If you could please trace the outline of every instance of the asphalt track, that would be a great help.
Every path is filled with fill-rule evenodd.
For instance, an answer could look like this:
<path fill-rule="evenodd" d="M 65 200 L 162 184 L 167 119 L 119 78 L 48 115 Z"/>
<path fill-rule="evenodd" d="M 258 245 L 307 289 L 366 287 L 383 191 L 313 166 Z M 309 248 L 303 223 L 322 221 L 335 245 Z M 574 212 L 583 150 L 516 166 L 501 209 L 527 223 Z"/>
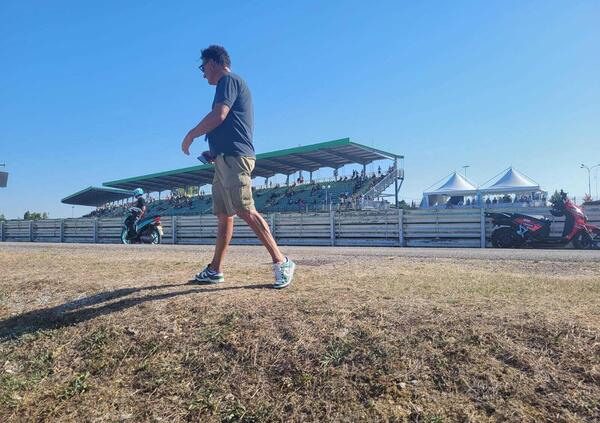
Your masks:
<path fill-rule="evenodd" d="M 370 258 L 383 257 L 446 258 L 461 260 L 516 260 L 546 262 L 600 262 L 600 250 L 550 249 L 520 249 L 468 248 L 423 248 L 371 247 L 340 247 L 282 246 L 281 248 L 285 253 L 295 257 L 301 257 L 303 253 L 312 256 L 321 250 L 323 255 L 332 255 L 340 257 Z M 30 243 L 17 242 L 0 242 L 0 250 L 5 252 L 41 249 L 75 249 L 79 251 L 104 251 L 124 248 L 145 250 L 152 249 L 172 253 L 176 251 L 195 252 L 212 250 L 213 246 L 207 245 L 143 245 L 125 246 L 118 244 Z M 233 246 L 229 248 L 242 249 L 262 249 L 262 246 Z"/>

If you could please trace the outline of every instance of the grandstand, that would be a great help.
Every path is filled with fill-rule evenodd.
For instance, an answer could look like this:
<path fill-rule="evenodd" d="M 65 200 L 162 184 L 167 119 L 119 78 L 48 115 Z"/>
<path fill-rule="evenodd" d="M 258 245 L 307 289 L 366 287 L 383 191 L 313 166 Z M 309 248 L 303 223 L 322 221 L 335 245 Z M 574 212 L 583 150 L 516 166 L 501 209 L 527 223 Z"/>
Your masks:
<path fill-rule="evenodd" d="M 345 138 L 339 140 L 265 153 L 257 155 L 252 178 L 265 177 L 264 186 L 253 186 L 253 195 L 257 210 L 264 212 L 298 212 L 337 209 L 356 209 L 380 207 L 390 204 L 383 198 L 393 196 L 395 205 L 398 201 L 398 193 L 404 179 L 403 156 L 368 147 Z M 132 190 L 140 186 L 148 193 L 157 193 L 148 197 L 150 215 L 180 216 L 212 213 L 212 198 L 210 194 L 205 194 L 201 188 L 212 183 L 214 168 L 213 164 L 207 164 L 102 183 L 104 187 L 90 187 L 64 198 L 62 203 L 98 207 L 89 217 L 117 217 L 123 215 L 132 199 Z M 323 168 L 333 168 L 333 177 L 325 180 L 315 180 L 312 173 Z M 352 176 L 338 177 L 338 170 L 347 165 L 362 165 L 362 170 L 352 170 Z M 367 165 L 380 160 L 390 161 L 383 171 L 380 164 L 377 171 L 367 175 Z M 276 175 L 286 176 L 286 184 L 274 184 L 272 178 Z M 196 188 L 197 195 L 187 195 L 181 192 L 191 187 Z M 394 194 L 385 194 L 386 189 L 393 185 Z M 301 172 L 308 172 L 308 180 L 304 180 Z M 298 178 L 294 181 L 289 178 L 297 174 Z"/>

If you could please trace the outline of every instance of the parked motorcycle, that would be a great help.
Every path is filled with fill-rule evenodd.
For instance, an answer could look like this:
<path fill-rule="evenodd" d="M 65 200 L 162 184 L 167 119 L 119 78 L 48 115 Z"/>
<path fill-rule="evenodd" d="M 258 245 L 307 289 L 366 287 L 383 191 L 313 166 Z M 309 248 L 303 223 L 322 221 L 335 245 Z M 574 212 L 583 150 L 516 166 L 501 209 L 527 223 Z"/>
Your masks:
<path fill-rule="evenodd" d="M 524 246 L 539 247 L 564 246 L 572 242 L 574 247 L 578 249 L 600 249 L 600 227 L 587 223 L 588 219 L 582 210 L 569 199 L 565 193 L 561 191 L 559 198 L 552 203 L 550 213 L 556 217 L 565 216 L 565 223 L 562 236 L 551 236 L 550 232 L 552 221 L 544 216 L 539 216 L 505 212 L 485 212 L 486 217 L 491 217 L 494 227 L 491 237 L 492 245 L 497 248 L 516 248 Z"/>
<path fill-rule="evenodd" d="M 160 216 L 156 216 L 144 218 L 136 222 L 137 218 L 142 211 L 136 207 L 131 207 L 125 220 L 121 234 L 121 240 L 123 244 L 132 244 L 136 243 L 151 244 L 160 244 L 163 234 L 163 230 L 160 219 Z"/>

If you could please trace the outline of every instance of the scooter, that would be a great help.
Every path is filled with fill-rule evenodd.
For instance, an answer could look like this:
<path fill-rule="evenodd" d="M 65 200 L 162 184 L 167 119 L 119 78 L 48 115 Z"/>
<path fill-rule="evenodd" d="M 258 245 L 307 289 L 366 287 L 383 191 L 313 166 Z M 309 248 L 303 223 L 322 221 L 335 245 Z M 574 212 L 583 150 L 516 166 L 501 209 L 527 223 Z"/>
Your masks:
<path fill-rule="evenodd" d="M 582 210 L 569 199 L 562 190 L 559 197 L 553 202 L 550 211 L 553 216 L 558 217 L 565 216 L 565 223 L 562 236 L 551 236 L 550 231 L 552 220 L 539 216 L 505 212 L 499 213 L 485 212 L 486 217 L 491 218 L 494 226 L 491 236 L 492 245 L 497 248 L 516 248 L 524 246 L 539 247 L 564 246 L 572 242 L 574 247 L 578 249 L 600 249 L 600 227 L 587 223 L 588 219 Z"/>
<path fill-rule="evenodd" d="M 132 244 L 136 243 L 149 244 L 160 244 L 163 234 L 163 230 L 160 219 L 160 216 L 147 217 L 136 222 L 136 218 L 142 211 L 136 207 L 131 207 L 127 216 L 124 222 L 121 234 L 121 240 L 123 244 Z"/>

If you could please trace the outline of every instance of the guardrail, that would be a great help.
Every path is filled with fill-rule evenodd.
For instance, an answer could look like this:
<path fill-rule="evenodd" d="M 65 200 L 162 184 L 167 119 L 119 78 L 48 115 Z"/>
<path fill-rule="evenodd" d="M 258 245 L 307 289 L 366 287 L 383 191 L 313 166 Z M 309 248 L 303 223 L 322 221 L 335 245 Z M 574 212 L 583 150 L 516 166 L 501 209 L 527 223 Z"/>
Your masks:
<path fill-rule="evenodd" d="M 489 220 L 484 217 L 485 208 L 440 210 L 431 209 L 407 210 L 386 209 L 388 210 L 299 213 L 276 213 L 264 216 L 279 244 L 286 245 L 371 246 L 434 247 L 490 247 L 489 237 L 493 228 Z M 82 218 L 78 219 L 53 219 L 32 221 L 12 220 L 0 223 L 0 241 L 87 243 L 119 243 L 122 226 L 122 218 L 105 218 L 97 219 Z M 163 244 L 214 244 L 217 233 L 217 218 L 212 215 L 162 217 L 164 233 Z M 259 245 L 259 241 L 249 227 L 240 218 L 234 220 L 234 236 L 231 244 Z M 565 219 L 552 217 L 547 208 L 530 209 L 519 209 L 519 212 L 545 216 L 553 219 L 552 235 L 561 235 Z M 600 224 L 600 206 L 592 206 L 585 209 L 591 223 Z M 495 206 L 494 212 L 503 211 Z"/>

